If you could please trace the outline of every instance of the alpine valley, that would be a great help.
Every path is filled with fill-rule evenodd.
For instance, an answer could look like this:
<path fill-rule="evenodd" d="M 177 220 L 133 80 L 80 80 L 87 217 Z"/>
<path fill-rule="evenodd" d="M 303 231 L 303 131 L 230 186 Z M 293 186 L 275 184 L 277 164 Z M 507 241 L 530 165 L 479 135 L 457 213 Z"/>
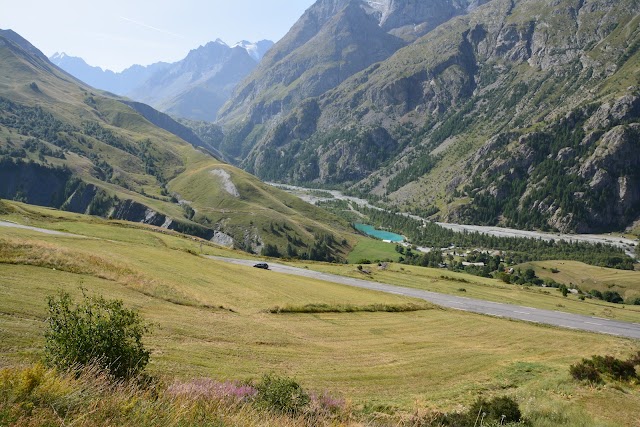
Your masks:
<path fill-rule="evenodd" d="M 146 105 L 97 90 L 77 80 L 53 64 L 35 47 L 12 30 L 1 30 L 0 36 L 0 197 L 69 211 L 144 223 L 208 239 L 222 245 L 259 253 L 267 245 L 285 247 L 289 244 L 299 253 L 308 253 L 310 258 L 331 259 L 349 251 L 350 229 L 347 224 L 322 210 L 261 182 L 252 176 L 219 160 L 215 150 L 182 124 Z"/>
<path fill-rule="evenodd" d="M 46 51 L 93 48 L 96 33 L 121 60 L 143 57 L 136 46 L 172 47 L 166 40 L 212 30 L 220 16 L 241 32 L 270 26 L 280 36 L 292 23 L 272 1 L 173 1 L 148 7 L 147 2 L 53 5 L 37 18 L 14 2 L 2 16 L 21 31 L 0 30 L 0 426 L 281 427 L 620 427 L 640 425 L 640 0 L 306 0 L 307 10 L 279 42 L 242 42 L 230 47 L 219 39 L 192 50 L 181 62 L 133 66 L 117 74 L 60 53 L 48 58 L 33 43 L 58 31 L 84 35 Z M 115 61 L 106 49 L 99 52 L 99 61 Z"/>
<path fill-rule="evenodd" d="M 433 0 L 318 0 L 265 56 L 256 69 L 237 87 L 233 96 L 219 112 L 218 121 L 225 133 L 219 149 L 241 167 L 265 180 L 338 188 L 407 211 L 447 221 L 569 232 L 622 231 L 640 220 L 640 3 L 636 0 Z"/>

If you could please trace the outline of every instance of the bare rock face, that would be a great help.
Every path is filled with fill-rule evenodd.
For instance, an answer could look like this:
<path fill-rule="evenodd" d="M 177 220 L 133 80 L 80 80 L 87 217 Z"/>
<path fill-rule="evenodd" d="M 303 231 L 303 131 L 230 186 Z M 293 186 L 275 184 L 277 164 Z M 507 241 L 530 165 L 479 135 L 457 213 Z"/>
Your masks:
<path fill-rule="evenodd" d="M 579 173 L 582 177 L 586 178 L 595 176 L 600 170 L 609 171 L 637 171 L 640 164 L 640 124 L 632 124 L 627 126 L 618 126 L 612 129 L 602 137 L 598 146 L 590 157 L 584 162 L 580 168 Z"/>
<path fill-rule="evenodd" d="M 379 18 L 381 27 L 392 34 L 398 35 L 408 40 L 413 40 L 427 33 L 441 23 L 445 22 L 455 16 L 466 12 L 470 5 L 468 1 L 436 0 L 427 1 L 421 0 L 367 0 L 366 3 L 375 11 Z"/>
<path fill-rule="evenodd" d="M 640 97 L 629 94 L 610 102 L 603 103 L 587 122 L 584 127 L 585 131 L 589 132 L 597 129 L 606 128 L 636 118 L 640 116 Z"/>

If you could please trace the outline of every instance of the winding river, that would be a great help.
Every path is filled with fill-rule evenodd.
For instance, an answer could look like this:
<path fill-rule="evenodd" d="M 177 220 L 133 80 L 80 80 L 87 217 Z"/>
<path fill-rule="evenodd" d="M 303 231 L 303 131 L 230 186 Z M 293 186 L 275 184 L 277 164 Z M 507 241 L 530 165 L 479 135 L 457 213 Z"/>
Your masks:
<path fill-rule="evenodd" d="M 636 248 L 640 241 L 612 235 L 550 233 L 491 226 L 468 225 L 436 222 L 438 225 L 456 232 L 476 232 L 488 235 L 503 237 L 535 238 L 547 241 L 552 240 L 563 240 L 573 242 L 585 242 L 593 244 L 599 243 L 606 244 L 621 248 L 632 258 L 637 259 L 636 252 Z M 333 190 L 317 190 L 296 186 L 274 183 L 268 183 L 268 184 L 284 190 L 312 204 L 316 204 L 320 201 L 325 201 L 334 199 L 350 201 L 355 203 L 360 206 L 376 209 L 381 208 L 371 205 L 368 201 L 355 197 L 345 195 L 339 191 Z M 425 219 L 415 215 L 403 214 L 414 219 L 426 221 Z M 331 194 L 331 198 L 318 195 L 320 192 Z"/>

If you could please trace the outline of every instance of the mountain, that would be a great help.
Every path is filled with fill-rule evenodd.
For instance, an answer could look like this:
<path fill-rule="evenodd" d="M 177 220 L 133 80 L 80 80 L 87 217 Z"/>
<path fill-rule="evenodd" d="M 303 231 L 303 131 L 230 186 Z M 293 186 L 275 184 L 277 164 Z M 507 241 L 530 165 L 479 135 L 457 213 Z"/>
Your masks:
<path fill-rule="evenodd" d="M 58 53 L 54 54 L 49 60 L 72 75 L 91 86 L 146 103 L 169 114 L 194 120 L 213 121 L 219 108 L 228 100 L 234 87 L 255 68 L 257 64 L 274 43 L 265 39 L 255 43 L 243 41 L 230 48 L 219 39 L 193 50 L 182 60 L 172 64 L 161 62 L 147 66 L 135 65 L 119 73 L 90 66 L 83 59 Z"/>
<path fill-rule="evenodd" d="M 232 47 L 239 47 L 247 51 L 247 52 L 256 62 L 260 62 L 266 53 L 274 44 L 271 40 L 263 40 L 254 43 L 244 40 L 237 43 Z"/>
<path fill-rule="evenodd" d="M 254 72 L 238 86 L 234 95 L 220 111 L 220 121 L 226 128 L 232 128 L 232 135 L 225 147 L 228 153 L 241 159 L 246 156 L 265 130 L 270 127 L 269 122 L 310 97 L 319 96 L 336 87 L 356 73 L 387 58 L 414 39 L 454 16 L 465 13 L 469 4 L 466 0 L 439 0 L 429 3 L 410 0 L 365 1 L 361 0 L 319 0 L 309 8 L 287 34 L 265 56 Z"/>
<path fill-rule="evenodd" d="M 581 232 L 621 230 L 640 220 L 640 166 L 638 139 L 640 111 L 640 3 L 636 0 L 494 0 L 486 2 L 442 2 L 338 0 L 318 0 L 241 85 L 221 112 L 219 122 L 226 131 L 222 149 L 246 169 L 268 180 L 319 185 L 338 185 L 352 193 L 376 199 L 389 206 L 443 220 L 516 227 Z M 349 68 L 348 76 L 339 73 L 350 62 L 341 57 L 323 67 L 326 52 L 335 52 L 338 42 L 352 50 L 377 53 Z M 373 36 L 361 41 L 352 31 L 335 32 L 336 37 L 324 37 L 341 22 L 356 21 Z M 383 43 L 384 35 L 404 41 L 401 47 Z M 379 46 L 388 46 L 387 52 L 379 54 Z"/>
<path fill-rule="evenodd" d="M 133 99 L 149 104 L 160 110 L 176 116 L 197 120 L 214 121 L 219 108 L 227 101 L 236 85 L 257 66 L 257 62 L 245 48 L 239 46 L 231 48 L 219 39 L 191 51 L 184 59 L 153 75 L 144 83 L 128 94 Z"/>
<path fill-rule="evenodd" d="M 82 58 L 70 56 L 64 53 L 56 53 L 48 59 L 53 63 L 75 77 L 93 87 L 108 91 L 120 95 L 125 95 L 141 85 L 150 77 L 157 72 L 167 68 L 170 64 L 163 62 L 159 62 L 148 66 L 134 65 L 119 73 L 88 65 Z"/>
<path fill-rule="evenodd" d="M 285 253 L 285 248 L 316 259 L 341 257 L 349 248 L 349 226 L 329 214 L 281 191 L 264 184 L 252 176 L 213 157 L 206 143 L 184 126 L 148 106 L 96 90 L 74 78 L 50 62 L 42 53 L 13 31 L 0 29 L 0 197 L 76 212 L 145 223 L 201 237 L 256 253 L 266 247 L 269 253 Z"/>

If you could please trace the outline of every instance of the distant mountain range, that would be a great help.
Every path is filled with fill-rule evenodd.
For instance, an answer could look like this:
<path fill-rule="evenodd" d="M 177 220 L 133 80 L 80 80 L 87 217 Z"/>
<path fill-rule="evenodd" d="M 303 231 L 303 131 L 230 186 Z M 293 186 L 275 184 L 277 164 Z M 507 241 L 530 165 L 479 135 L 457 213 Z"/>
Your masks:
<path fill-rule="evenodd" d="M 90 86 L 110 92 L 119 95 L 126 95 L 142 84 L 155 73 L 164 70 L 170 66 L 170 63 L 159 62 L 148 66 L 134 65 L 119 73 L 88 65 L 82 58 L 70 56 L 65 53 L 56 53 L 48 59 L 53 63 L 67 72 Z"/>
<path fill-rule="evenodd" d="M 240 85 L 217 116 L 226 136 L 220 149 L 242 167 L 264 179 L 299 184 L 340 186 L 348 192 L 377 200 L 389 206 L 447 221 L 579 232 L 622 230 L 640 222 L 640 4 L 637 0 L 317 0 Z"/>
<path fill-rule="evenodd" d="M 227 101 L 236 85 L 254 69 L 274 42 L 265 40 L 255 43 L 244 41 L 230 47 L 219 39 L 191 51 L 183 60 L 173 63 L 159 62 L 148 66 L 134 65 L 119 73 L 88 65 L 82 58 L 69 56 L 63 53 L 57 53 L 48 58 L 55 64 L 75 77 L 91 86 L 143 102 L 172 115 L 194 120 L 214 121 L 218 110 Z"/>

